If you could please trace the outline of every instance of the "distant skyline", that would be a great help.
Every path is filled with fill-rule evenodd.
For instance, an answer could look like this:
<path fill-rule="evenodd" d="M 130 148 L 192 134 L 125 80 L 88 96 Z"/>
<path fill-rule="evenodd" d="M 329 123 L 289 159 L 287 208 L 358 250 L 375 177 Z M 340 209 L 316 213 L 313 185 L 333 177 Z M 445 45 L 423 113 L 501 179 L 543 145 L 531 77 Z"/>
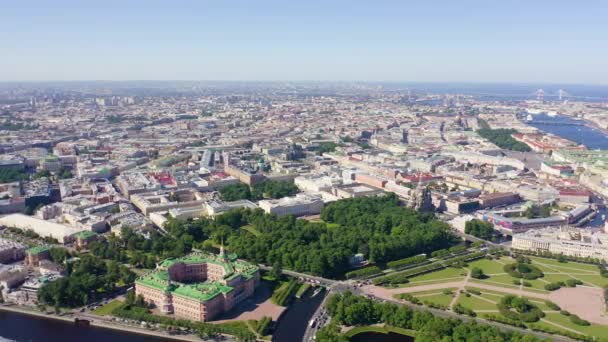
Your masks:
<path fill-rule="evenodd" d="M 297 80 L 330 81 L 549 83 L 608 84 L 608 22 L 608 2 L 598 1 L 411 1 L 208 1 L 201 0 L 165 1 L 150 0 L 108 1 L 35 1 L 6 1 L 0 8 L 0 81 L 129 80 L 256 80 L 282 81 Z"/>

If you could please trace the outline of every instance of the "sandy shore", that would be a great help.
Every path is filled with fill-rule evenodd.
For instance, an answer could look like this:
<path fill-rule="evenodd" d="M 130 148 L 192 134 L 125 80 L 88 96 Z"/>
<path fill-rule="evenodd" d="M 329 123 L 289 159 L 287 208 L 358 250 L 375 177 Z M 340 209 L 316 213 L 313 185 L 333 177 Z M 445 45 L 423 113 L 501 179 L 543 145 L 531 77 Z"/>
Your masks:
<path fill-rule="evenodd" d="M 90 325 L 96 327 L 123 331 L 143 335 L 153 336 L 176 340 L 177 341 L 196 341 L 198 342 L 203 341 L 199 338 L 191 335 L 169 335 L 168 333 L 159 331 L 152 331 L 145 329 L 122 325 L 121 324 L 106 322 L 101 317 L 97 320 L 90 320 Z M 52 319 L 67 322 L 73 324 L 75 317 L 71 316 L 66 316 L 48 315 L 44 313 L 28 309 L 14 305 L 12 306 L 0 305 L 0 310 L 13 312 L 37 317 L 45 319 Z"/>

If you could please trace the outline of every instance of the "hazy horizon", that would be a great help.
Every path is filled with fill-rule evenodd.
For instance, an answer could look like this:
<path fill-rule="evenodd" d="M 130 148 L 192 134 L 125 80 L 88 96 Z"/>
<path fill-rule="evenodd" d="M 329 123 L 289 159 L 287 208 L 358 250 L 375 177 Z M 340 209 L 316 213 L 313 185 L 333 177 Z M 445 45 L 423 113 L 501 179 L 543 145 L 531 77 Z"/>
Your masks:
<path fill-rule="evenodd" d="M 64 0 L 54 1 L 27 0 L 5 4 L 0 16 L 0 81 L 22 82 L 107 80 L 112 81 L 197 81 L 202 80 L 251 81 L 406 82 L 576 84 L 603 85 L 608 83 L 608 70 L 605 65 L 608 55 L 604 33 L 608 31 L 604 18 L 608 12 L 608 4 L 600 1 L 587 2 L 583 5 L 570 2 L 548 1 L 496 3 L 477 0 L 458 2 L 427 1 L 417 2 L 378 1 L 373 3 L 352 1 L 318 2 L 183 1 L 176 3 L 160 1 L 106 1 L 99 3 Z"/>

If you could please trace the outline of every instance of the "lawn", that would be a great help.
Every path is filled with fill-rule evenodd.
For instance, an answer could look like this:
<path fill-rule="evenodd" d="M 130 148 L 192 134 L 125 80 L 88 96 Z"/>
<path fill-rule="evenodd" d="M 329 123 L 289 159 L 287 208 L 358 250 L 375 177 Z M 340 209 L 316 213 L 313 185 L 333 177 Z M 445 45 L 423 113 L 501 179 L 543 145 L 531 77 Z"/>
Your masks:
<path fill-rule="evenodd" d="M 565 316 L 558 313 L 549 313 L 544 317 L 547 321 L 555 323 L 565 327 L 571 329 L 578 331 L 586 335 L 594 336 L 603 340 L 608 340 L 608 327 L 606 326 L 597 325 L 593 324 L 589 326 L 580 326 L 575 324 L 571 322 L 568 316 Z M 557 327 L 550 325 L 545 325 L 555 329 L 557 329 Z"/>
<path fill-rule="evenodd" d="M 469 263 L 468 267 L 466 268 L 472 269 L 473 267 L 477 267 L 481 268 L 484 273 L 487 274 L 505 273 L 503 269 L 504 265 L 500 263 L 495 260 L 481 259 L 477 260 Z"/>
<path fill-rule="evenodd" d="M 491 303 L 487 301 L 473 295 L 467 297 L 462 293 L 457 303 L 467 308 L 474 310 L 474 311 L 479 310 L 498 310 L 495 303 Z M 481 297 L 494 302 L 496 302 L 500 299 L 498 297 L 492 298 L 489 296 L 483 296 L 483 295 L 479 297 Z"/>
<path fill-rule="evenodd" d="M 311 286 L 311 284 L 306 282 L 305 282 L 301 284 L 297 291 L 295 296 L 298 298 L 299 298 L 305 294 Z"/>
<path fill-rule="evenodd" d="M 585 272 L 592 273 L 599 273 L 598 267 L 596 265 L 579 263 L 575 262 L 571 262 L 561 263 L 556 260 L 531 256 L 529 257 L 532 261 L 532 264 L 537 264 L 535 265 L 544 264 L 554 269 L 557 268 L 562 272 L 567 273 L 581 273 Z"/>
<path fill-rule="evenodd" d="M 445 279 L 447 281 L 456 281 L 464 279 L 464 275 L 466 274 L 466 270 L 459 268 L 455 268 L 449 267 L 444 269 L 437 271 L 409 278 L 410 283 L 419 282 L 433 281 Z"/>
<path fill-rule="evenodd" d="M 454 289 L 445 289 L 450 290 L 454 293 L 448 295 L 443 293 L 444 290 L 425 291 L 423 292 L 411 293 L 411 295 L 415 297 L 424 302 L 428 302 L 446 307 L 449 305 L 456 294 Z"/>
<path fill-rule="evenodd" d="M 471 282 L 481 282 L 493 285 L 500 286 L 505 286 L 511 288 L 519 288 L 519 286 L 518 285 L 514 285 L 513 280 L 517 280 L 517 278 L 514 278 L 506 274 L 502 275 L 490 276 L 488 278 L 480 280 L 476 279 L 471 279 Z"/>
<path fill-rule="evenodd" d="M 113 300 L 107 304 L 99 307 L 91 312 L 93 313 L 93 314 L 102 316 L 109 315 L 113 312 L 113 310 L 123 304 L 123 302 L 118 300 Z"/>
<path fill-rule="evenodd" d="M 608 286 L 608 278 L 606 278 L 602 277 L 599 273 L 595 275 L 575 275 L 574 277 L 581 280 L 582 281 L 598 287 L 604 287 Z"/>

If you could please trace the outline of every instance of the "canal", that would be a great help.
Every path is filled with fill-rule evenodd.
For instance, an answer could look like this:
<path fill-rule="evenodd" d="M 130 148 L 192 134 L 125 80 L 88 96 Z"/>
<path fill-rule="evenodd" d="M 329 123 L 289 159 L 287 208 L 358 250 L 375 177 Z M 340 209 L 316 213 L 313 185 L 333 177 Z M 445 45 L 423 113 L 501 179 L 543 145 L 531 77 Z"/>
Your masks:
<path fill-rule="evenodd" d="M 326 290 L 313 297 L 312 295 L 312 291 L 308 291 L 306 295 L 300 299 L 295 298 L 287 310 L 280 319 L 273 334 L 273 341 L 278 342 L 286 342 L 301 341 L 304 336 L 308 323 L 326 295 Z"/>

